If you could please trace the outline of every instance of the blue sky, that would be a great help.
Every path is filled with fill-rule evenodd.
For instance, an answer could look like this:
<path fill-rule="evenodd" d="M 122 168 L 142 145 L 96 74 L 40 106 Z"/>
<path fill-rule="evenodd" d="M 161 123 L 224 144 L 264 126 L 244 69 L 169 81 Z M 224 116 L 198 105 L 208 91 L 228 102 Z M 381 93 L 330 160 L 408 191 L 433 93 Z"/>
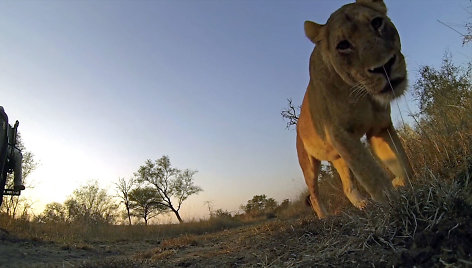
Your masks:
<path fill-rule="evenodd" d="M 308 61 L 313 45 L 303 34 L 303 22 L 309 19 L 323 24 L 332 12 L 349 1 L 312 0 L 282 1 L 254 0 L 224 1 L 101 1 L 0 1 L 0 90 L 1 102 L 11 120 L 19 120 L 24 143 L 41 165 L 28 179 L 34 186 L 23 193 L 34 201 L 37 210 L 50 201 L 62 202 L 74 189 L 95 178 L 112 193 L 113 183 L 120 177 L 130 177 L 146 159 L 155 159 L 168 154 L 175 167 L 199 170 L 194 181 L 205 190 L 184 204 L 183 217 L 198 218 L 205 214 L 204 201 L 213 201 L 214 207 L 234 211 L 255 194 L 266 194 L 279 200 L 296 197 L 305 187 L 296 157 L 294 130 L 287 130 L 280 114 L 290 96 L 296 104 L 301 102 L 308 80 Z M 400 33 L 407 62 L 411 85 L 415 81 L 418 69 L 423 65 L 439 66 L 446 49 L 458 64 L 470 61 L 470 45 L 462 48 L 462 41 L 459 35 L 436 21 L 442 21 L 460 30 L 471 15 L 465 9 L 472 4 L 465 0 L 402 1 L 386 1 L 390 16 Z M 399 104 L 402 115 L 407 118 L 407 106 L 414 111 L 415 105 L 407 94 Z M 399 120 L 399 111 L 394 104 L 394 122 Z"/>

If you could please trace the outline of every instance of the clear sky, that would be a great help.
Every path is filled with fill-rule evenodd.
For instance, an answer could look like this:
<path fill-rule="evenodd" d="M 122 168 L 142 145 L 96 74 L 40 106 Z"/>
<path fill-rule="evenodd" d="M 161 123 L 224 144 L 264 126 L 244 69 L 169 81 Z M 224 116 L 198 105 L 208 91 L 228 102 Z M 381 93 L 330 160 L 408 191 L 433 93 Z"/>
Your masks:
<path fill-rule="evenodd" d="M 308 59 L 314 45 L 304 36 L 303 22 L 309 19 L 324 24 L 332 12 L 349 1 L 319 0 L 283 0 L 117 1 L 0 1 L 0 105 L 4 106 L 11 121 L 19 119 L 24 144 L 41 165 L 27 179 L 35 186 L 24 191 L 25 196 L 34 200 L 36 210 L 53 201 L 63 202 L 76 188 L 95 178 L 113 194 L 113 182 L 120 177 L 130 177 L 146 159 L 156 159 L 168 154 L 175 167 L 196 169 L 195 182 L 205 191 L 189 199 L 182 209 L 184 219 L 201 217 L 207 212 L 204 201 L 212 201 L 214 207 L 235 211 L 255 194 L 266 194 L 279 200 L 296 197 L 305 187 L 296 156 L 294 130 L 287 130 L 279 112 L 287 105 L 286 98 L 292 98 L 295 104 L 300 104 L 308 81 Z M 462 31 L 471 14 L 466 11 L 471 4 L 468 0 L 386 1 L 390 15 L 400 34 L 409 70 L 410 84 L 415 81 L 419 67 L 423 65 L 439 66 L 446 49 L 452 54 L 455 62 L 460 64 L 471 60 L 471 46 L 462 47 L 461 36 L 436 21 L 440 20 Z M 405 101 L 399 101 L 404 118 L 408 114 Z M 398 108 L 393 105 L 394 121 L 399 121 Z M 406 96 L 411 110 L 416 105 Z"/>

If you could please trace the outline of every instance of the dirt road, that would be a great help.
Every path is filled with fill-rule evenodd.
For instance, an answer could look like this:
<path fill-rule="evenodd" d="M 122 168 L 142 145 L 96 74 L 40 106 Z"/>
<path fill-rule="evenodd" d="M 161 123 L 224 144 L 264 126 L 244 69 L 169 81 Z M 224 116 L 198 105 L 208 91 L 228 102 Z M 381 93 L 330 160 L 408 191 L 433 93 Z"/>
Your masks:
<path fill-rule="evenodd" d="M 311 217 L 288 220 L 273 220 L 211 233 L 195 235 L 181 235 L 164 239 L 150 237 L 144 241 L 134 240 L 127 240 L 108 242 L 93 242 L 71 245 L 61 245 L 51 242 L 18 239 L 12 234 L 2 233 L 0 239 L 0 267 L 256 267 L 392 267 L 392 265 L 403 267 L 434 267 L 446 266 L 463 267 L 472 266 L 472 225 L 468 214 L 445 220 L 433 230 L 417 231 L 415 239 L 396 236 L 398 229 L 390 229 L 381 233 L 379 227 L 383 228 L 384 224 L 370 224 L 375 219 L 382 219 L 378 217 L 362 220 L 351 215 L 335 216 L 321 221 Z"/>
<path fill-rule="evenodd" d="M 337 239 L 328 239 L 321 231 L 327 228 L 331 229 L 335 227 L 327 225 L 313 218 L 304 219 L 285 221 L 274 220 L 263 223 L 245 226 L 208 234 L 196 235 L 182 235 L 177 237 L 161 240 L 102 242 L 62 246 L 51 242 L 47 242 L 17 239 L 13 235 L 3 234 L 0 245 L 0 266 L 5 267 L 245 267 L 262 266 L 305 267 L 314 265 L 329 266 L 335 264 L 347 264 L 356 266 L 367 263 L 356 260 L 360 257 L 348 248 L 354 245 L 351 238 L 338 249 L 332 250 L 342 242 Z M 386 260 L 380 258 L 373 261 L 378 264 L 386 264 Z"/>

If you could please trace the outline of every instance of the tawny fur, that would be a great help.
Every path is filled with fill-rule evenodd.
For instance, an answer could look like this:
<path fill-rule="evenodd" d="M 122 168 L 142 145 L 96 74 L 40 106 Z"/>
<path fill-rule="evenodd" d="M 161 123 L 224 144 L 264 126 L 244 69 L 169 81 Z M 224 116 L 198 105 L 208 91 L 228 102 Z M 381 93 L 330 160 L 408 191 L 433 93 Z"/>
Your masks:
<path fill-rule="evenodd" d="M 357 0 L 357 2 L 343 6 L 332 14 L 325 26 L 310 21 L 305 22 L 305 34 L 316 45 L 310 58 L 310 80 L 303 101 L 297 127 L 297 149 L 299 161 L 310 193 L 311 205 L 319 218 L 327 217 L 327 211 L 319 198 L 317 180 L 321 160 L 330 161 L 336 169 L 342 180 L 344 193 L 353 205 L 361 209 L 365 207 L 367 201 L 356 188 L 353 178 L 359 182 L 375 201 L 384 201 L 392 197 L 392 186 L 402 186 L 412 173 L 411 166 L 391 121 L 390 112 L 390 101 L 403 94 L 406 88 L 406 67 L 398 34 L 395 27 L 386 14 L 387 10 L 382 0 Z M 373 156 L 360 140 L 365 134 L 374 154 Z"/>

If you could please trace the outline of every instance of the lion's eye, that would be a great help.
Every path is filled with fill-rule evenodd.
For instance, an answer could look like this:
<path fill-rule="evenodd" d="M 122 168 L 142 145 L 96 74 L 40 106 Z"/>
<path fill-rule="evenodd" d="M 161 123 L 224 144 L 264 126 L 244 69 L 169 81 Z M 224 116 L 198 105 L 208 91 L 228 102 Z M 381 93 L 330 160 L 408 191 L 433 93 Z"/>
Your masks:
<path fill-rule="evenodd" d="M 348 52 L 351 48 L 352 50 L 352 46 L 350 42 L 346 40 L 342 40 L 344 41 L 339 42 L 337 46 L 336 45 L 336 49 L 340 51 L 341 52 Z"/>

